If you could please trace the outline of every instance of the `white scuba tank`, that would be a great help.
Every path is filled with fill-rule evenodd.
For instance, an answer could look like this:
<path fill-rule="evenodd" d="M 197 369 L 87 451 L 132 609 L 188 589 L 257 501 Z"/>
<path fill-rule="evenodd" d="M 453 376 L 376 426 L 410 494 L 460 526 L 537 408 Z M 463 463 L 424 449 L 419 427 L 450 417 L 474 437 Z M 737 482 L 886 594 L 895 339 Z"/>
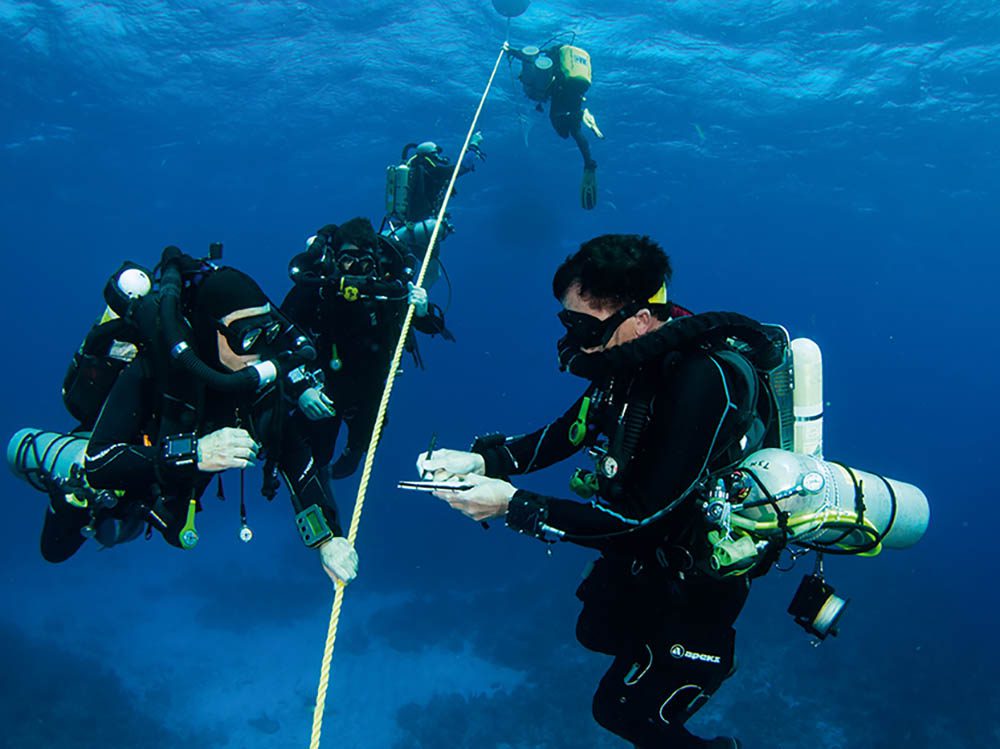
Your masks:
<path fill-rule="evenodd" d="M 857 548 L 869 545 L 872 535 L 861 531 L 846 532 L 844 525 L 857 520 L 858 500 L 864 505 L 864 520 L 881 538 L 885 548 L 902 549 L 916 544 L 925 533 L 929 520 L 929 505 L 925 494 L 914 485 L 796 453 L 769 448 L 754 453 L 743 461 L 737 471 L 753 475 L 756 480 L 744 481 L 745 492 L 735 499 L 745 509 L 734 509 L 734 515 L 762 526 L 756 533 L 764 536 L 779 532 L 775 506 L 767 501 L 768 496 L 775 498 L 778 509 L 788 514 L 792 540 L 815 544 L 828 544 L 841 548 Z"/>
<path fill-rule="evenodd" d="M 45 486 L 37 478 L 40 473 L 61 478 L 69 478 L 77 466 L 82 470 L 89 434 L 65 434 L 29 428 L 23 428 L 13 435 L 8 443 L 7 454 L 7 462 L 13 474 L 26 481 L 36 489 L 45 490 Z"/>
<path fill-rule="evenodd" d="M 385 196 L 387 216 L 405 217 L 409 207 L 409 190 L 410 168 L 406 163 L 387 167 L 386 195 Z"/>
<path fill-rule="evenodd" d="M 794 406 L 794 452 L 822 459 L 823 455 L 823 386 L 822 357 L 819 345 L 807 338 L 798 338 L 791 341 L 793 356 L 794 378 L 793 402 Z"/>

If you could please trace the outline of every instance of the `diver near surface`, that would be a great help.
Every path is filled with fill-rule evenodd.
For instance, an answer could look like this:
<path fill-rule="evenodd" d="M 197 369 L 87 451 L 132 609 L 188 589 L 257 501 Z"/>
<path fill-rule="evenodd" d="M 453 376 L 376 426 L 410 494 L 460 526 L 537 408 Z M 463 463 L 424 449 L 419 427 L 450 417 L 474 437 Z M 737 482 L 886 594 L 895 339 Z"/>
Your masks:
<path fill-rule="evenodd" d="M 229 469 L 243 470 L 264 455 L 286 479 L 302 541 L 319 551 L 323 567 L 331 579 L 349 583 L 357 573 L 357 554 L 343 536 L 336 504 L 314 468 L 308 443 L 285 416 L 294 407 L 295 382 L 310 379 L 302 363 L 314 355 L 306 338 L 273 310 L 267 296 L 250 277 L 236 269 L 196 260 L 169 246 L 163 253 L 159 290 L 151 295 L 153 274 L 129 263 L 111 279 L 108 288 L 121 297 L 118 305 L 109 298 L 109 311 L 84 342 L 67 376 L 63 397 L 71 413 L 79 419 L 82 431 L 69 435 L 23 431 L 13 439 L 7 455 L 16 472 L 51 495 L 40 542 L 43 557 L 50 562 L 65 562 L 91 537 L 107 548 L 158 530 L 170 545 L 191 549 L 198 543 L 195 518 L 200 498 L 214 476 Z M 252 539 L 241 495 L 242 541 Z M 137 279 L 141 290 L 119 293 Z"/>
<path fill-rule="evenodd" d="M 597 204 L 596 162 L 592 156 L 589 142 L 583 131 L 585 126 L 599 139 L 605 138 L 592 113 L 584 106 L 585 96 L 592 83 L 591 59 L 586 51 L 571 44 L 558 44 L 542 49 L 531 45 L 516 50 L 505 42 L 504 49 L 511 58 L 519 60 L 522 66 L 519 78 L 526 96 L 536 103 L 536 109 L 541 112 L 545 101 L 549 102 L 549 119 L 557 134 L 564 139 L 572 137 L 581 154 L 584 164 L 581 186 L 581 205 L 586 210 L 592 210 Z"/>
<path fill-rule="evenodd" d="M 309 422 L 305 426 L 318 465 L 328 478 L 341 479 L 355 473 L 371 439 L 383 388 L 408 305 L 415 304 L 414 328 L 421 332 L 454 340 L 444 325 L 443 312 L 435 305 L 429 304 L 426 290 L 412 284 L 421 260 L 407 252 L 399 243 L 377 234 L 368 218 L 356 217 L 340 225 L 326 225 L 310 240 L 306 251 L 292 258 L 288 273 L 294 284 L 282 303 L 282 312 L 316 339 L 320 364 L 325 376 L 325 393 L 308 388 L 300 398 L 300 410 Z M 330 466 L 342 422 L 348 428 L 346 446 Z"/>
<path fill-rule="evenodd" d="M 426 481 L 400 482 L 400 488 L 428 490 L 477 521 L 503 517 L 508 528 L 549 543 L 559 539 L 599 550 L 601 555 L 576 591 L 583 604 L 575 632 L 582 646 L 614 657 L 594 696 L 592 713 L 599 724 L 641 749 L 739 749 L 740 741 L 732 737 L 698 738 L 684 726 L 734 671 L 735 621 L 746 602 L 751 578 L 765 574 L 790 543 L 822 553 L 873 554 L 883 546 L 901 548 L 917 542 L 927 526 L 927 498 L 915 487 L 791 451 L 789 352 L 792 347 L 784 330 L 731 313 L 692 314 L 667 300 L 670 260 L 655 242 L 637 235 L 605 235 L 588 241 L 556 271 L 552 286 L 567 335 L 559 343 L 561 366 L 590 382 L 584 394 L 561 418 L 527 435 L 477 437 L 470 451 L 440 450 L 418 456 L 417 469 Z M 821 564 L 805 579 L 789 609 L 798 624 L 820 639 L 832 633 L 845 604 L 823 580 Z M 541 495 L 513 487 L 506 477 L 543 469 L 582 450 L 595 458 L 595 471 L 576 471 L 570 487 L 589 504 Z"/>
<path fill-rule="evenodd" d="M 386 198 L 386 214 L 382 221 L 380 233 L 384 236 L 402 243 L 412 255 L 423 258 L 437 222 L 437 216 L 446 197 L 446 191 L 455 167 L 443 153 L 443 149 L 434 142 L 427 141 L 419 144 L 410 143 L 403 147 L 399 164 L 387 167 Z M 458 170 L 458 178 L 476 169 L 472 157 L 485 160 L 486 154 L 482 147 L 483 135 L 478 131 L 471 137 L 466 157 Z M 447 213 L 443 218 L 432 257 L 438 260 L 441 243 L 455 230 Z M 437 264 L 430 267 L 423 284 L 429 288 L 437 278 Z M 457 194 L 457 189 L 452 189 L 452 195 Z"/>

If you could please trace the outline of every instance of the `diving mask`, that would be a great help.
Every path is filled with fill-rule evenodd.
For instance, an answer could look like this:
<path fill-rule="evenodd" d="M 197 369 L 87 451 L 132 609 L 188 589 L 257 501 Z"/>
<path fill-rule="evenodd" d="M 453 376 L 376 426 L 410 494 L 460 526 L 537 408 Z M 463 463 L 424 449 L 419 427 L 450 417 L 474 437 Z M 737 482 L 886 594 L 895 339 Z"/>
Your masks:
<path fill-rule="evenodd" d="M 265 345 L 273 343 L 281 333 L 283 326 L 280 320 L 270 313 L 265 313 L 235 320 L 226 325 L 217 321 L 217 327 L 228 343 L 234 353 L 240 356 L 259 353 Z"/>
<path fill-rule="evenodd" d="M 638 303 L 632 303 L 620 309 L 606 319 L 602 320 L 589 314 L 563 309 L 558 314 L 558 318 L 565 328 L 567 332 L 565 340 L 568 345 L 580 349 L 592 349 L 606 345 L 624 321 L 636 314 L 645 305 Z"/>
<path fill-rule="evenodd" d="M 362 252 L 343 252 L 337 256 L 336 262 L 338 270 L 342 275 L 359 276 L 370 276 L 374 274 L 376 269 L 376 262 L 373 254 Z"/>

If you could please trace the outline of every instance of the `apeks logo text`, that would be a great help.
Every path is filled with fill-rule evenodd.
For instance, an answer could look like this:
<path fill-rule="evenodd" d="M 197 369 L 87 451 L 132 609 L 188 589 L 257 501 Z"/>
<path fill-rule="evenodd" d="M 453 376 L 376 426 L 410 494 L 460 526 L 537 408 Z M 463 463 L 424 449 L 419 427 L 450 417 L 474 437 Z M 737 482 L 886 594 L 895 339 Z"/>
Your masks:
<path fill-rule="evenodd" d="M 671 656 L 677 659 L 685 659 L 714 664 L 721 664 L 721 658 L 717 656 L 690 651 L 680 644 L 675 644 L 670 649 Z"/>

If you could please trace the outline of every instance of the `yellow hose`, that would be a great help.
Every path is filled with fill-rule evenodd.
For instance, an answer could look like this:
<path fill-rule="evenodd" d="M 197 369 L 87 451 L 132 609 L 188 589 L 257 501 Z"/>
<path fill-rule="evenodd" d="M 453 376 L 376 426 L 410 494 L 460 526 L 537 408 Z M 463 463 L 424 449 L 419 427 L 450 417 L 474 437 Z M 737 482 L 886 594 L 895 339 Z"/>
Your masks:
<path fill-rule="evenodd" d="M 376 452 L 384 425 L 390 397 L 412 323 L 415 309 L 411 303 L 407 310 L 388 374 L 368 448 L 347 539 L 353 546 L 357 537 L 362 512 Z M 338 581 L 329 623 L 314 711 L 310 749 L 319 749 L 330 669 L 344 593 L 344 584 Z M 415 285 L 422 286 L 460 168 L 501 62 L 505 51 L 501 49 L 470 126 L 450 179 Z"/>

